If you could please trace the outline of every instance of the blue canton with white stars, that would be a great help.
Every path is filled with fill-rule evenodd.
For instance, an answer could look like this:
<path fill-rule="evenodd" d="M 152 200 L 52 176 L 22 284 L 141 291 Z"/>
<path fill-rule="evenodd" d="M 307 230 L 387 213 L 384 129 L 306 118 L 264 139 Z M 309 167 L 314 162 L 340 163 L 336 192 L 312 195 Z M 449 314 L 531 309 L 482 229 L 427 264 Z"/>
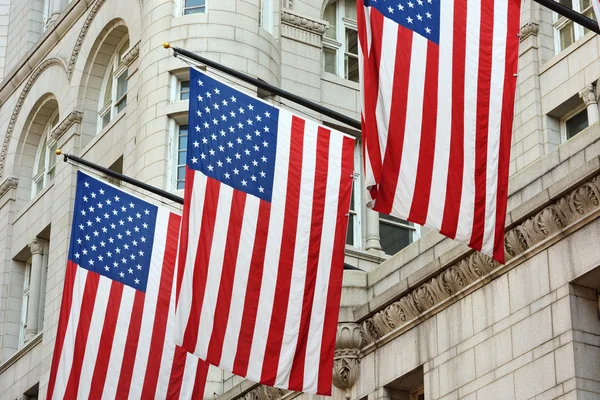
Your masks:
<path fill-rule="evenodd" d="M 80 172 L 78 172 L 75 206 L 69 256 L 69 260 L 81 267 L 145 292 L 147 285 L 158 208 L 153 205 Z"/>
<path fill-rule="evenodd" d="M 272 197 L 279 112 L 278 109 L 256 98 L 247 95 L 192 68 L 190 68 L 190 88 L 189 131 L 187 158 L 187 166 L 236 189 L 270 202 Z"/>
<path fill-rule="evenodd" d="M 365 6 L 370 6 L 375 8 L 381 12 L 384 16 L 430 40 L 439 45 L 440 25 L 440 0 L 363 0 Z"/>

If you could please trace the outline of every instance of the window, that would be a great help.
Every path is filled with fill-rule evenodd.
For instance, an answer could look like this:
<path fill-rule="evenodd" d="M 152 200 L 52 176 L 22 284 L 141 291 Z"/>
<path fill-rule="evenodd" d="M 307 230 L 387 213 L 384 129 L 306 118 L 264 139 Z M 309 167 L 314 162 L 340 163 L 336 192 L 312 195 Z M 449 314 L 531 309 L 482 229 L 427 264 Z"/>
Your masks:
<path fill-rule="evenodd" d="M 186 15 L 202 13 L 206 13 L 206 0 L 183 0 L 183 14 Z"/>
<path fill-rule="evenodd" d="M 380 214 L 379 220 L 380 234 L 380 240 L 382 249 L 386 254 L 391 255 L 395 254 L 413 242 L 418 238 L 418 231 L 414 224 L 401 219 L 384 214 Z"/>
<path fill-rule="evenodd" d="M 588 32 L 588 30 L 566 18 L 558 15 L 557 13 L 553 13 L 555 37 L 555 52 L 558 53 L 563 50 L 582 37 Z M 588 17 L 595 20 L 595 16 L 592 5 L 591 0 L 556 0 L 561 4 L 583 14 Z"/>
<path fill-rule="evenodd" d="M 422 385 L 421 387 L 414 390 L 410 392 L 410 400 L 425 400 L 424 392 L 424 388 Z"/>
<path fill-rule="evenodd" d="M 185 186 L 186 162 L 187 147 L 188 135 L 188 125 L 178 125 L 176 129 L 177 129 L 176 138 L 176 155 L 175 153 L 176 160 L 175 183 L 176 190 L 183 190 Z"/>
<path fill-rule="evenodd" d="M 99 119 L 98 132 L 108 125 L 127 105 L 127 99 L 128 71 L 127 67 L 123 62 L 123 57 L 129 48 L 129 39 L 125 38 L 119 44 L 108 65 L 106 75 L 104 79 L 99 101 L 100 107 L 98 114 Z"/>
<path fill-rule="evenodd" d="M 588 121 L 587 108 L 582 110 L 578 110 L 574 112 L 567 115 L 563 120 L 561 126 L 563 142 L 570 139 L 586 128 L 588 127 Z"/>
<path fill-rule="evenodd" d="M 178 81 L 179 83 L 179 97 L 178 95 L 179 100 L 189 100 L 190 90 L 190 83 L 189 79 L 184 81 Z"/>
<path fill-rule="evenodd" d="M 272 34 L 273 28 L 273 11 L 272 0 L 259 0 L 259 26 L 263 27 L 266 31 Z"/>
<path fill-rule="evenodd" d="M 31 259 L 27 262 L 24 273 L 24 278 L 22 295 L 21 318 L 19 337 L 19 342 L 18 347 L 19 349 L 23 347 L 25 343 L 25 337 L 27 325 L 28 310 L 29 306 L 30 290 L 31 261 L 31 260 Z"/>
<path fill-rule="evenodd" d="M 361 190 L 359 190 L 362 186 L 360 173 L 361 167 L 361 150 L 360 143 L 357 144 L 355 148 L 354 169 L 354 179 L 352 191 L 347 233 L 346 244 L 359 248 L 363 247 L 362 246 L 361 215 Z"/>
<path fill-rule="evenodd" d="M 359 77 L 358 46 L 358 38 L 356 16 L 356 2 L 349 0 L 338 0 L 327 5 L 324 12 L 324 18 L 329 24 L 329 28 L 325 33 L 323 41 L 323 68 L 325 72 L 331 73 L 358 83 Z"/>
<path fill-rule="evenodd" d="M 34 197 L 51 182 L 54 177 L 56 162 L 57 161 L 56 150 L 57 146 L 55 141 L 51 137 L 51 133 L 54 127 L 58 124 L 59 117 L 58 110 L 51 116 L 50 120 L 45 127 L 38 147 L 34 164 L 34 168 L 32 188 L 32 198 Z"/>

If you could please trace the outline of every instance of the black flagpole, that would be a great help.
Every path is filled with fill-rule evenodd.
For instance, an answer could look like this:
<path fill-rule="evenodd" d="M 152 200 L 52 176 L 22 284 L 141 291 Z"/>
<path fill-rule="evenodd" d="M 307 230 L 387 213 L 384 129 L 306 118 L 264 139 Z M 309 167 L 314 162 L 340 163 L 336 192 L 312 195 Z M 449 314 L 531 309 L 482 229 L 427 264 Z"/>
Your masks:
<path fill-rule="evenodd" d="M 577 12 L 570 8 L 565 6 L 557 1 L 551 0 L 532 0 L 539 4 L 544 6 L 555 12 L 580 25 L 600 35 L 600 27 L 598 23 L 592 19 L 582 14 Z"/>
<path fill-rule="evenodd" d="M 361 122 L 321 105 L 269 84 L 265 82 L 220 64 L 209 59 L 205 58 L 187 50 L 176 47 L 171 47 L 169 43 L 164 43 L 163 47 L 167 49 L 173 49 L 175 58 L 180 55 L 218 70 L 273 94 L 289 100 L 300 105 L 336 120 L 361 131 Z"/>

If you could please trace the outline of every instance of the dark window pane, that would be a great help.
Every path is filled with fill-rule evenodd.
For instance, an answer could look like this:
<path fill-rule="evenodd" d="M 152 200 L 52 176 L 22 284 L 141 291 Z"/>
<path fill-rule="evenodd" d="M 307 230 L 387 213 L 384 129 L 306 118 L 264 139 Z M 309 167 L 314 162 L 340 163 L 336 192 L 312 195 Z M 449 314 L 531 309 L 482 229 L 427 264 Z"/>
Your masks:
<path fill-rule="evenodd" d="M 583 110 L 583 111 L 579 113 L 570 119 L 566 121 L 567 140 L 573 137 L 584 129 L 588 127 L 588 121 L 587 110 Z"/>
<path fill-rule="evenodd" d="M 412 230 L 406 228 L 400 227 L 382 222 L 380 222 L 380 231 L 381 245 L 383 250 L 386 254 L 393 255 L 407 246 L 412 242 Z"/>
<path fill-rule="evenodd" d="M 185 7 L 194 7 L 205 6 L 205 0 L 185 0 Z"/>
<path fill-rule="evenodd" d="M 186 164 L 186 152 L 184 151 L 180 151 L 178 157 L 178 165 L 182 165 Z"/>
<path fill-rule="evenodd" d="M 350 213 L 349 218 L 347 233 L 346 244 L 353 245 L 354 245 L 354 228 L 355 216 L 351 214 Z"/>
<path fill-rule="evenodd" d="M 177 176 L 177 180 L 185 180 L 186 168 L 185 166 L 181 166 L 183 167 L 178 167 Z"/>
<path fill-rule="evenodd" d="M 187 100 L 189 99 L 190 87 L 190 82 L 188 81 L 181 81 L 180 98 L 180 100 Z"/>
<path fill-rule="evenodd" d="M 188 140 L 187 136 L 181 136 L 180 134 L 179 141 L 179 150 L 187 150 L 187 140 Z"/>
<path fill-rule="evenodd" d="M 177 181 L 177 190 L 183 190 L 185 187 L 185 181 Z"/>

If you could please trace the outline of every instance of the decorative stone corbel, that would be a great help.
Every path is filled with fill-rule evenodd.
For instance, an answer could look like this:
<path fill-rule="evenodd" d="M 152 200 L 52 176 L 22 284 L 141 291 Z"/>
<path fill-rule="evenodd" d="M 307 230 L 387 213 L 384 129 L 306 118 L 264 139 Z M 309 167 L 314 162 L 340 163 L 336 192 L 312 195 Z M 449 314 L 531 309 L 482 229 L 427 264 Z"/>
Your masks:
<path fill-rule="evenodd" d="M 245 400 L 276 400 L 280 399 L 286 395 L 288 391 L 279 388 L 262 385 L 260 385 L 245 394 L 242 399 Z"/>
<path fill-rule="evenodd" d="M 130 48 L 126 54 L 124 54 L 123 59 L 124 64 L 127 66 L 131 65 L 135 59 L 137 59 L 139 55 L 140 46 L 140 42 L 138 41 L 135 45 Z"/>
<path fill-rule="evenodd" d="M 80 124 L 83 118 L 83 112 L 74 110 L 55 127 L 51 134 L 51 138 L 58 141 L 71 126 L 77 123 Z"/>
<path fill-rule="evenodd" d="M 530 36 L 537 36 L 539 31 L 539 24 L 535 22 L 529 22 L 527 23 L 521 27 L 520 32 L 520 41 L 522 42 L 527 38 Z"/>
<path fill-rule="evenodd" d="M 360 371 L 360 349 L 362 341 L 361 330 L 360 326 L 355 323 L 338 323 L 336 342 L 334 357 L 333 384 L 338 388 L 344 391 L 346 399 L 350 399 L 351 395 L 351 390 L 358 379 Z"/>
<path fill-rule="evenodd" d="M 1 183 L 0 184 L 0 197 L 1 197 L 5 194 L 11 189 L 15 188 L 16 189 L 18 185 L 18 178 L 12 177 L 8 177 Z"/>
<path fill-rule="evenodd" d="M 599 121 L 600 117 L 598 106 L 598 95 L 596 86 L 593 84 L 589 84 L 583 89 L 579 93 L 580 98 L 581 98 L 585 104 L 587 108 L 588 118 L 588 124 L 591 125 Z"/>

